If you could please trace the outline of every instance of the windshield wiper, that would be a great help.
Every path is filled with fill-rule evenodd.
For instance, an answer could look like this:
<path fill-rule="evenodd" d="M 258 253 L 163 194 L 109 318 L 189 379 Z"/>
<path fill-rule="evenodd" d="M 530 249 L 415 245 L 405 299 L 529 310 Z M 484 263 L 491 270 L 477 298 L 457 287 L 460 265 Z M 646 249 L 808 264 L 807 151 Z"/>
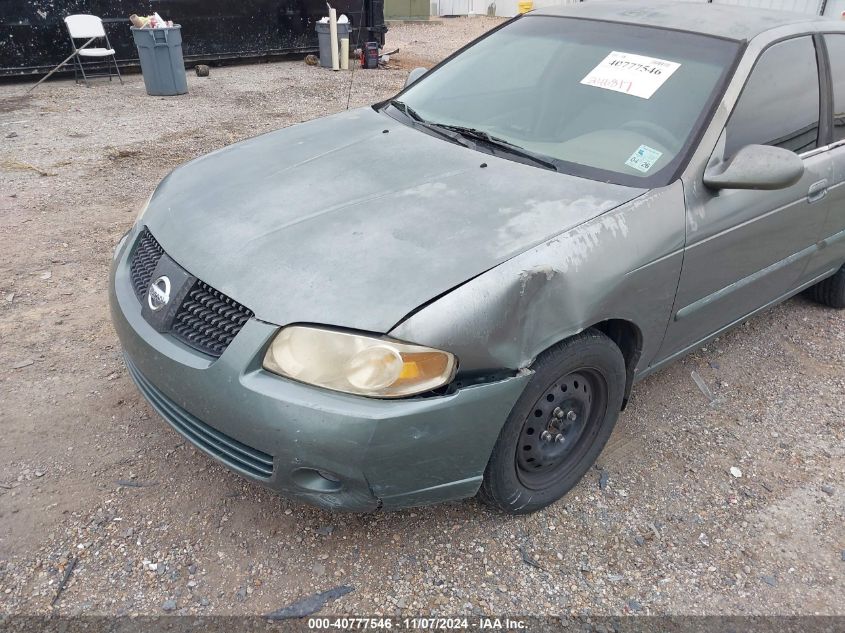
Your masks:
<path fill-rule="evenodd" d="M 430 125 L 455 132 L 466 138 L 482 142 L 497 149 L 513 156 L 517 156 L 528 159 L 538 165 L 553 171 L 558 171 L 558 166 L 554 160 L 500 138 L 491 135 L 485 131 L 469 127 L 445 124 L 440 124 L 430 123 Z"/>
<path fill-rule="evenodd" d="M 401 101 L 394 99 L 388 103 L 397 109 L 402 113 L 411 121 L 413 125 L 424 128 L 436 134 L 453 142 L 466 147 L 470 147 L 470 144 L 465 140 L 464 135 L 456 131 L 453 131 L 445 127 L 428 122 L 420 115 L 408 105 Z"/>
<path fill-rule="evenodd" d="M 399 100 L 394 99 L 388 103 L 399 110 L 409 118 L 417 122 L 424 122 L 424 119 L 414 110 L 409 106 L 403 102 Z"/>

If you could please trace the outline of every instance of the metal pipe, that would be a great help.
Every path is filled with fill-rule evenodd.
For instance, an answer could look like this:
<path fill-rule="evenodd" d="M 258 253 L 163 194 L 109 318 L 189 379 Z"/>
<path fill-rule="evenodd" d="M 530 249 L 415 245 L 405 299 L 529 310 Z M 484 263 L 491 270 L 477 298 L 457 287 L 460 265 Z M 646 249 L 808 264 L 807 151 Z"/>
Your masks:
<path fill-rule="evenodd" d="M 331 52 L 332 68 L 335 72 L 339 70 L 339 57 L 338 46 L 337 23 L 336 9 L 331 8 L 329 12 L 330 37 L 331 47 Z"/>

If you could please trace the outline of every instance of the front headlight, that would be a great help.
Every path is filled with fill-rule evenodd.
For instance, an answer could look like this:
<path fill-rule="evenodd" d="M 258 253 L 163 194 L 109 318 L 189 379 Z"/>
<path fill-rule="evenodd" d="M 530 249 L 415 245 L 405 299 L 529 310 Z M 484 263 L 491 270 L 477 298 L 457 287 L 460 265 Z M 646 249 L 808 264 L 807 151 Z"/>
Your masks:
<path fill-rule="evenodd" d="M 456 359 L 451 353 L 391 340 L 304 326 L 290 326 L 279 331 L 266 352 L 263 365 L 268 371 L 306 383 L 342 392 L 375 397 L 392 398 L 414 395 L 434 389 L 449 383 L 456 372 Z"/>

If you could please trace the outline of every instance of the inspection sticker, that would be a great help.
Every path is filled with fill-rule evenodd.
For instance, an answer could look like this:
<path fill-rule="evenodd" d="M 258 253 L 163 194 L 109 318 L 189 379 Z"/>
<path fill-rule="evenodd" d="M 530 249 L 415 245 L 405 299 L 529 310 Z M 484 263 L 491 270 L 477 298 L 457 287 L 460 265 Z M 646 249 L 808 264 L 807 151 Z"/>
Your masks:
<path fill-rule="evenodd" d="M 658 159 L 662 156 L 662 152 L 649 147 L 645 145 L 640 145 L 638 149 L 629 157 L 625 164 L 643 173 L 648 172 Z"/>
<path fill-rule="evenodd" d="M 628 53 L 612 51 L 591 71 L 579 83 L 624 93 L 646 99 L 650 98 L 681 65 L 675 62 Z"/>

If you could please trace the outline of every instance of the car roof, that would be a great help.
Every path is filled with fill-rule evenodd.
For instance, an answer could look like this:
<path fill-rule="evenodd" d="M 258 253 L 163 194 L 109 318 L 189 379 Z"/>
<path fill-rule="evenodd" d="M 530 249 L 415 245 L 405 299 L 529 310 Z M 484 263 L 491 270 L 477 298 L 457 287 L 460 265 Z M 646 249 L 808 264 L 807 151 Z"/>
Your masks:
<path fill-rule="evenodd" d="M 692 32 L 738 40 L 749 40 L 766 31 L 783 26 L 799 25 L 808 31 L 825 30 L 842 30 L 843 21 L 814 15 L 701 2 L 670 2 L 650 0 L 639 1 L 593 0 L 569 5 L 537 9 L 527 15 L 561 16 L 641 25 Z"/>

